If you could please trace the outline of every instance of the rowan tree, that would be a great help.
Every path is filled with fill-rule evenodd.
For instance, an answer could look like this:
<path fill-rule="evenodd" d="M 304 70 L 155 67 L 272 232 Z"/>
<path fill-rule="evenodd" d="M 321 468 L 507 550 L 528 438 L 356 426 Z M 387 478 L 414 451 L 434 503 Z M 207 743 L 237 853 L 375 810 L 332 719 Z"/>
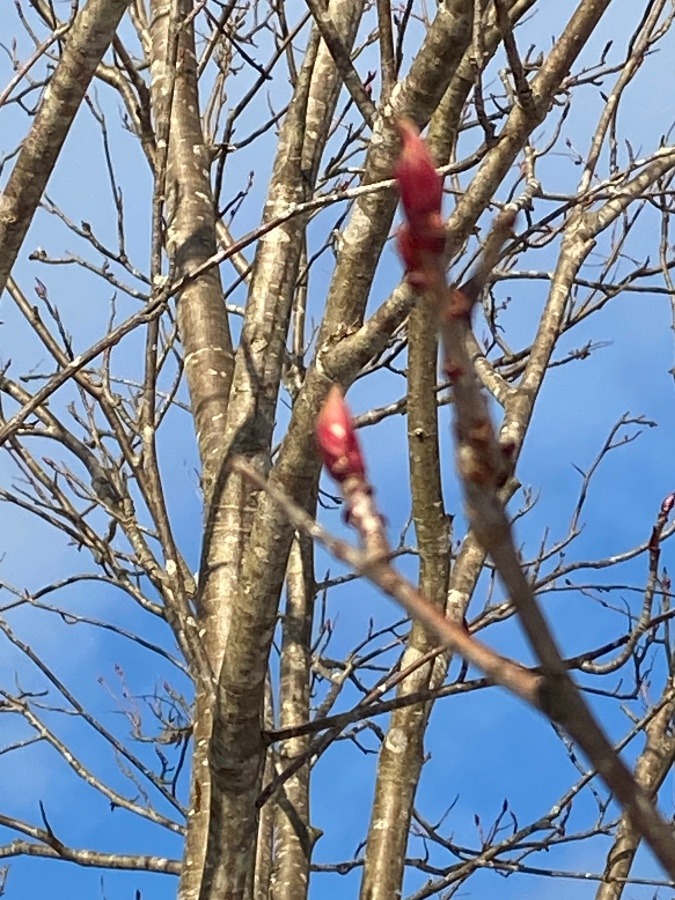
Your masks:
<path fill-rule="evenodd" d="M 675 11 L 672 2 L 502 0 L 241 2 L 226 0 L 17 0 L 0 22 L 0 288 L 3 292 L 0 354 L 2 723 L 0 823 L 1 893 L 19 898 L 48 881 L 51 896 L 179 897 L 185 900 L 496 896 L 653 897 L 675 884 L 672 785 L 675 697 L 667 539 L 673 533 L 672 402 L 674 107 L 668 91 Z"/>

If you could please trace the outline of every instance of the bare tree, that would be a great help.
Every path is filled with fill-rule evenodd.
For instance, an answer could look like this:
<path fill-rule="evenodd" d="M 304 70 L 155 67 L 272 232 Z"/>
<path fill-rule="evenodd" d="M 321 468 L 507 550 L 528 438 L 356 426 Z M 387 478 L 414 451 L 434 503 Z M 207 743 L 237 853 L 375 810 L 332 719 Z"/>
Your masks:
<path fill-rule="evenodd" d="M 425 897 L 552 895 L 571 882 L 574 897 L 648 896 L 675 883 L 673 804 L 665 789 L 675 755 L 671 585 L 664 562 L 675 488 L 668 451 L 651 442 L 657 412 L 596 401 L 621 356 L 632 398 L 649 399 L 669 377 L 662 346 L 674 319 L 670 222 L 675 164 L 672 99 L 661 94 L 673 49 L 673 2 L 443 0 L 442 4 L 307 0 L 306 4 L 175 0 L 18 0 L 0 26 L 4 65 L 0 87 L 0 285 L 3 293 L 0 393 L 3 666 L 0 675 L 2 827 L 0 894 L 56 865 L 88 894 L 117 882 L 183 900 L 302 900 L 305 896 Z M 464 779 L 470 757 L 483 760 L 480 793 Z M 472 733 L 470 717 L 500 723 Z M 638 855 L 644 842 L 660 865 Z M 393 226 L 400 198 L 405 222 Z"/>

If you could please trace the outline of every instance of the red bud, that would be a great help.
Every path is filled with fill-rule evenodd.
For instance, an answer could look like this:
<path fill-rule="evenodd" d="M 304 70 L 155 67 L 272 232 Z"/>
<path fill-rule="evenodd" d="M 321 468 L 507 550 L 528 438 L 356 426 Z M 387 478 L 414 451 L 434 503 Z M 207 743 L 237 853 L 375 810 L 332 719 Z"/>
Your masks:
<path fill-rule="evenodd" d="M 407 271 L 415 270 L 419 265 L 419 248 L 416 240 L 411 232 L 410 228 L 407 224 L 403 224 L 398 231 L 396 235 L 397 248 Z"/>
<path fill-rule="evenodd" d="M 429 223 L 415 229 L 405 222 L 400 228 L 396 236 L 398 250 L 403 262 L 410 282 L 410 275 L 423 274 L 428 264 L 429 255 L 436 257 L 442 255 L 445 245 L 445 233 L 439 214 L 429 216 Z"/>
<path fill-rule="evenodd" d="M 402 141 L 402 152 L 394 168 L 394 173 L 397 180 L 402 202 L 407 219 L 414 230 L 434 213 L 440 215 L 441 210 L 443 179 L 437 174 L 434 161 L 424 141 L 420 136 L 416 126 L 410 120 L 401 120 L 397 125 Z"/>
<path fill-rule="evenodd" d="M 335 480 L 342 483 L 349 476 L 365 477 L 365 465 L 359 444 L 349 411 L 339 387 L 335 385 L 330 390 L 317 419 L 316 428 L 317 443 L 325 466 Z"/>
<path fill-rule="evenodd" d="M 402 140 L 402 152 L 394 168 L 406 219 L 397 236 L 398 249 L 405 266 L 408 281 L 415 290 L 426 290 L 437 271 L 437 266 L 445 248 L 445 233 L 441 213 L 443 180 L 436 172 L 433 158 L 414 124 L 406 119 L 397 124 Z"/>

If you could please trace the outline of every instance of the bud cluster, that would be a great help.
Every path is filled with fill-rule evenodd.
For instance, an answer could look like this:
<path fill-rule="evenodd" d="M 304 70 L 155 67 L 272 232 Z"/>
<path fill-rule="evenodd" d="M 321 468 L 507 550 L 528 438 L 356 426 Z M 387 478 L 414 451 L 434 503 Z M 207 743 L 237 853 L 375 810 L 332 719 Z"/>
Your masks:
<path fill-rule="evenodd" d="M 399 230 L 397 236 L 398 249 L 405 266 L 407 279 L 412 286 L 421 290 L 428 287 L 444 251 L 445 243 L 445 233 L 441 212 L 443 192 L 443 178 L 437 173 L 434 161 L 416 126 L 410 120 L 402 120 L 397 125 L 402 141 L 402 152 L 394 168 L 406 220 Z"/>

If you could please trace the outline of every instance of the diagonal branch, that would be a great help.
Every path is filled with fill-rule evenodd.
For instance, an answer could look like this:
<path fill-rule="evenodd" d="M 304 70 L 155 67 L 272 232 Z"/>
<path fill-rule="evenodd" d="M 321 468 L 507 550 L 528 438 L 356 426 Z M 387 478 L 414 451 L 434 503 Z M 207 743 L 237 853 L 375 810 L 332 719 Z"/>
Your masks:
<path fill-rule="evenodd" d="M 21 150 L 4 191 L 0 195 L 0 292 L 4 289 L 8 277 L 76 114 L 97 68 L 113 37 L 130 0 L 90 0 L 77 15 L 68 34 L 62 56 L 45 92 L 29 133 L 23 142 Z"/>
<path fill-rule="evenodd" d="M 386 537 L 374 522 L 375 517 L 381 519 L 378 512 L 371 515 L 371 527 L 368 527 L 370 548 L 359 550 L 328 532 L 272 482 L 266 480 L 243 459 L 238 458 L 232 461 L 232 468 L 269 496 L 283 511 L 294 528 L 308 535 L 323 546 L 334 556 L 368 579 L 399 604 L 414 620 L 418 621 L 442 643 L 480 669 L 494 682 L 506 688 L 530 704 L 540 708 L 539 699 L 543 677 L 492 650 L 469 634 L 463 625 L 446 618 L 412 583 L 394 569 L 388 559 Z M 377 543 L 378 549 L 376 555 L 372 550 L 372 543 Z"/>
<path fill-rule="evenodd" d="M 444 368 L 453 382 L 457 466 L 464 488 L 467 514 L 472 530 L 492 560 L 516 608 L 530 643 L 541 663 L 544 674 L 537 705 L 564 728 L 583 750 L 670 875 L 675 877 L 675 844 L 671 830 L 655 810 L 648 795 L 641 789 L 617 754 L 568 674 L 556 642 L 535 600 L 531 586 L 523 572 L 499 490 L 508 478 L 510 446 L 499 444 L 494 433 L 487 405 L 466 348 L 466 334 L 470 327 L 470 315 L 475 298 L 473 289 L 467 297 L 458 289 L 446 291 L 443 273 L 436 267 L 429 280 L 439 312 L 444 349 Z M 497 220 L 494 234 L 499 234 L 510 213 L 507 209 Z"/>
<path fill-rule="evenodd" d="M 33 839 L 29 841 L 19 839 L 0 846 L 0 859 L 23 855 L 42 857 L 76 863 L 82 866 L 121 870 L 154 872 L 177 875 L 180 871 L 180 861 L 146 855 L 130 855 L 118 853 L 108 853 L 67 846 L 55 837 L 51 830 L 36 827 L 9 816 L 0 815 L 0 826 L 20 832 Z"/>
<path fill-rule="evenodd" d="M 366 123 L 372 128 L 376 113 L 376 108 L 371 98 L 365 88 L 353 64 L 348 50 L 339 33 L 327 8 L 323 5 L 322 0 L 306 0 L 308 7 L 325 43 L 329 50 L 336 68 L 340 76 Z"/>

